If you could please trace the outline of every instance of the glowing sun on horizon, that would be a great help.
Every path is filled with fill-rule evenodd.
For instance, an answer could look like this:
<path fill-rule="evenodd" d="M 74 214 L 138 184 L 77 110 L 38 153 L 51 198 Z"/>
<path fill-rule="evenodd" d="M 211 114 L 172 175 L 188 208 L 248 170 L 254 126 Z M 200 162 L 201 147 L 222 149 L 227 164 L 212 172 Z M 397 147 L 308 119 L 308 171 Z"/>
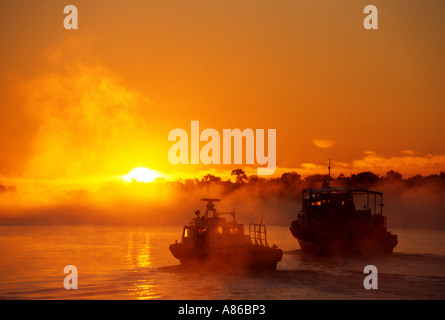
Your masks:
<path fill-rule="evenodd" d="M 149 169 L 144 167 L 140 167 L 133 169 L 129 174 L 124 177 L 124 179 L 128 182 L 134 181 L 148 183 L 153 181 L 157 178 L 162 176 L 159 173 L 154 170 Z"/>

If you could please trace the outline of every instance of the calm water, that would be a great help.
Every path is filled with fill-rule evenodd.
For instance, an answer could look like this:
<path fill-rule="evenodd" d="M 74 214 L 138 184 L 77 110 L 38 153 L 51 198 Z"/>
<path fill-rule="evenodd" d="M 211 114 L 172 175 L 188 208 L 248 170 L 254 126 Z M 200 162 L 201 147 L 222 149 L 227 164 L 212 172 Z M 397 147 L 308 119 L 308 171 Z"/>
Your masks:
<path fill-rule="evenodd" d="M 445 231 L 405 230 L 391 230 L 399 236 L 399 243 L 393 256 L 382 259 L 334 259 L 309 257 L 301 254 L 297 241 L 291 235 L 287 227 L 268 227 L 269 244 L 275 243 L 285 252 L 276 272 L 254 275 L 184 272 L 178 267 L 179 263 L 169 252 L 168 246 L 180 237 L 182 226 L 162 228 L 93 226 L 0 226 L 0 299 L 204 299 L 402 299 L 445 299 Z M 378 290 L 365 290 L 363 286 L 363 267 L 373 263 L 378 269 Z M 66 275 L 62 271 L 66 265 L 75 265 L 78 270 L 78 290 L 64 290 L 63 281 Z"/>

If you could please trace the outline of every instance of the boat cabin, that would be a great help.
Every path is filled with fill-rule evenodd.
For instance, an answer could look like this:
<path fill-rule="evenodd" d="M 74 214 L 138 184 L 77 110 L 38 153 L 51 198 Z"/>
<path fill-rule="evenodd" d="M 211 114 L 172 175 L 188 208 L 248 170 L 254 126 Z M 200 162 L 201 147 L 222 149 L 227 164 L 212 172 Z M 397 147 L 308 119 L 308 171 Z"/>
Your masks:
<path fill-rule="evenodd" d="M 244 225 L 236 222 L 235 209 L 230 212 L 218 212 L 214 203 L 221 200 L 217 199 L 208 199 L 206 198 L 201 201 L 207 201 L 206 210 L 203 216 L 198 209 L 195 213 L 196 217 L 187 225 L 183 227 L 182 239 L 182 243 L 197 246 L 208 245 L 211 241 L 214 245 L 231 243 L 248 244 L 253 243 L 259 245 L 267 245 L 266 228 L 264 224 L 249 224 L 249 235 L 245 234 Z M 227 221 L 222 215 L 231 215 L 233 220 Z"/>
<path fill-rule="evenodd" d="M 301 226 L 309 228 L 314 227 L 319 227 L 323 224 L 327 224 L 331 226 L 339 225 L 353 227 L 365 226 L 386 228 L 386 217 L 383 216 L 383 205 L 382 193 L 364 189 L 333 187 L 328 188 L 312 189 L 307 189 L 303 190 L 302 201 L 302 210 L 298 215 L 298 221 Z"/>

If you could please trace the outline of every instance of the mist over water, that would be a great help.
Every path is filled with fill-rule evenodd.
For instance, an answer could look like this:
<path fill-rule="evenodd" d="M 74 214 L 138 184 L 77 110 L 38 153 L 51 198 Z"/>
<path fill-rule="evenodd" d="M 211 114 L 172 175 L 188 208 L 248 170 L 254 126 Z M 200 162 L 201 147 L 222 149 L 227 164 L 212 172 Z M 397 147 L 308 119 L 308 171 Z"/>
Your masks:
<path fill-rule="evenodd" d="M 0 259 L 0 298 L 7 299 L 258 299 L 445 299 L 445 241 L 442 191 L 444 187 L 444 175 L 393 181 L 387 178 L 369 179 L 375 176 L 368 174 L 337 179 L 333 182 L 338 186 L 367 188 L 383 192 L 384 212 L 388 219 L 388 229 L 398 235 L 399 242 L 392 256 L 385 258 L 324 258 L 304 255 L 289 230 L 290 223 L 301 209 L 301 192 L 303 188 L 319 186 L 320 176 L 302 178 L 294 173 L 271 179 L 247 177 L 237 182 L 224 181 L 217 177 L 209 175 L 200 180 L 186 180 L 178 182 L 157 181 L 153 183 L 108 183 L 95 190 L 54 191 L 48 196 L 34 197 L 15 187 L 1 192 L 0 256 L 9 258 Z M 267 225 L 269 245 L 275 244 L 285 252 L 275 272 L 260 275 L 206 272 L 184 270 L 169 251 L 169 245 L 181 239 L 182 226 L 190 222 L 196 210 L 205 211 L 205 203 L 200 200 L 209 197 L 222 199 L 217 205 L 219 211 L 236 211 L 237 221 L 245 224 L 262 222 Z M 379 270 L 379 289 L 370 291 L 363 288 L 363 267 L 374 264 Z M 65 290 L 63 286 L 63 268 L 67 265 L 74 265 L 79 269 L 79 290 Z"/>
<path fill-rule="evenodd" d="M 320 175 L 302 178 L 296 173 L 287 173 L 278 178 L 238 177 L 237 182 L 225 181 L 212 175 L 207 175 L 200 180 L 194 179 L 171 182 L 160 179 L 152 183 L 126 183 L 119 181 L 106 183 L 93 190 L 84 189 L 60 190 L 53 190 L 51 186 L 23 189 L 14 186 L 4 187 L 0 192 L 0 224 L 63 224 L 160 225 L 175 225 L 189 222 L 196 210 L 204 211 L 204 203 L 199 200 L 203 198 L 219 198 L 223 201 L 217 204 L 220 211 L 229 211 L 236 210 L 238 220 L 245 223 L 258 222 L 262 219 L 266 225 L 275 225 L 288 226 L 301 208 L 301 192 L 304 188 L 320 186 Z M 332 183 L 338 186 L 368 188 L 383 193 L 384 208 L 383 212 L 387 217 L 388 228 L 404 228 L 445 229 L 445 199 L 442 195 L 445 188 L 445 174 L 423 177 L 419 176 L 404 179 L 393 173 L 381 178 L 368 172 L 348 177 L 341 176 Z"/>

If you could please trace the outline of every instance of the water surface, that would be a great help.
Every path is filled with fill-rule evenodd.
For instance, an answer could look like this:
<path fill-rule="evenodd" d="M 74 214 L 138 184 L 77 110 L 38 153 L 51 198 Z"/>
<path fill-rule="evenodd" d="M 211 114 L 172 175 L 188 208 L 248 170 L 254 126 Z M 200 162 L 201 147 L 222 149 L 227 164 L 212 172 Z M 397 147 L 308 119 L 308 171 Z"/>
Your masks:
<path fill-rule="evenodd" d="M 182 226 L 171 227 L 71 226 L 0 226 L 0 299 L 222 299 L 272 299 L 276 300 L 303 299 L 445 299 L 445 233 L 441 231 L 415 230 L 391 230 L 399 236 L 399 243 L 392 256 L 385 258 L 361 258 L 349 259 L 312 257 L 302 254 L 297 242 L 290 233 L 288 227 L 268 227 L 268 244 L 276 244 L 284 251 L 283 260 L 278 263 L 277 271 L 264 274 L 223 274 L 216 272 L 185 272 L 179 267 L 179 263 L 171 254 L 167 247 L 176 240 L 180 240 Z M 365 290 L 363 286 L 363 268 L 370 263 L 378 268 L 378 290 Z M 63 283 L 66 276 L 63 272 L 65 265 L 75 265 L 78 270 L 78 290 L 65 290 Z"/>

